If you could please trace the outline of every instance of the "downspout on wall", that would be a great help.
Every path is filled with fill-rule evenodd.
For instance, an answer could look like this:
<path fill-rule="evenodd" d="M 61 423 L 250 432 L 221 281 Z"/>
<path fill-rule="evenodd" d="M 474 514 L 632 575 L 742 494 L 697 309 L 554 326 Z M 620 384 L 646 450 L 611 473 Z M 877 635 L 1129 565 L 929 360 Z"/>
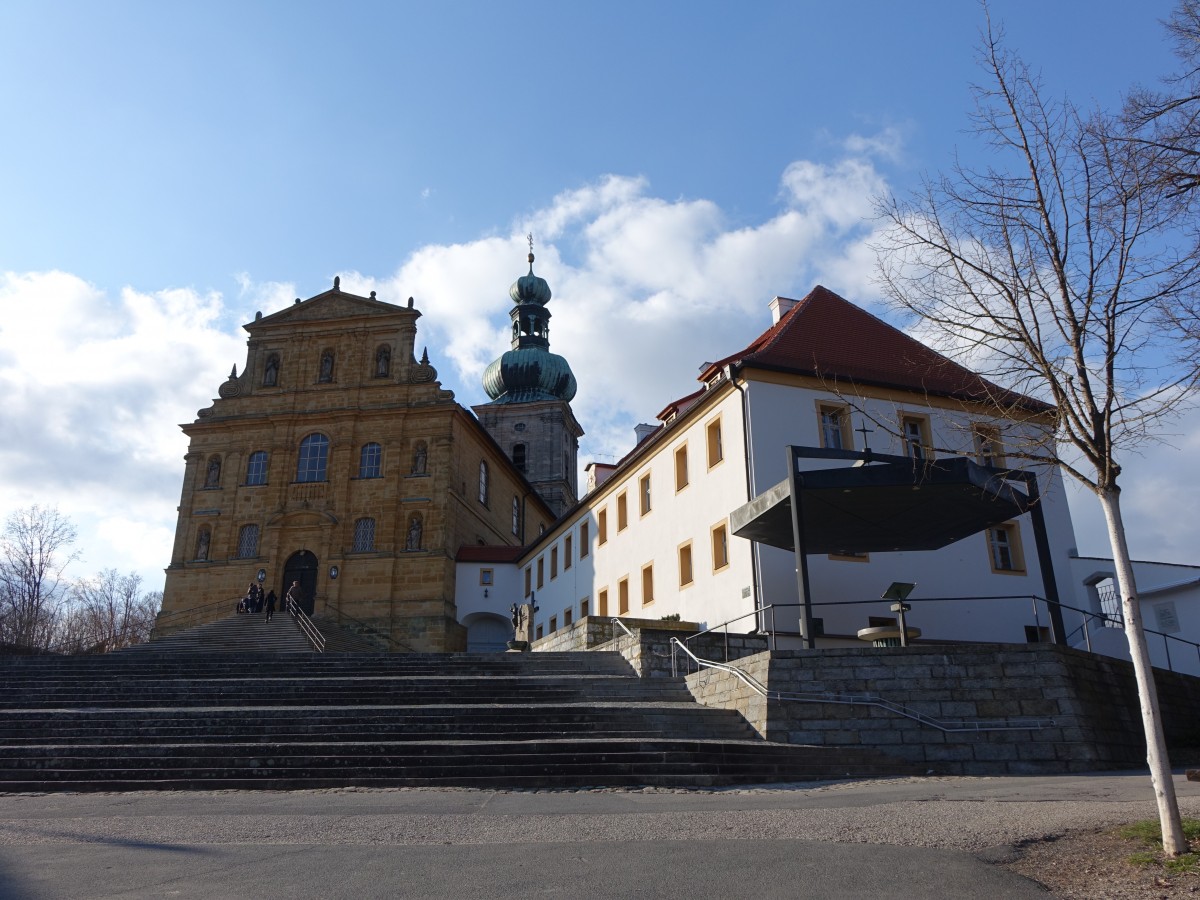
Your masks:
<path fill-rule="evenodd" d="M 752 458 L 751 451 L 752 443 L 747 394 L 736 377 L 737 373 L 735 366 L 731 363 L 726 369 L 726 376 L 740 394 L 743 425 L 743 441 L 744 447 L 746 503 L 754 499 L 751 471 Z M 760 592 L 760 570 L 759 547 L 753 544 L 751 556 L 752 597 L 756 614 L 764 605 Z"/>

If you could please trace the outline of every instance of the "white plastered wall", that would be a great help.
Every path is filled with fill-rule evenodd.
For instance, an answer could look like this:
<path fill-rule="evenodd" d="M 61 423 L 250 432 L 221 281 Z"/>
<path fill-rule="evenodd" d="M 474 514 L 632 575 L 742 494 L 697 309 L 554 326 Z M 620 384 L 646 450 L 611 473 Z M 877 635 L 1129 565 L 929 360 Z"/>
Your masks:
<path fill-rule="evenodd" d="M 980 533 L 934 552 L 871 553 L 866 562 L 835 560 L 821 554 L 808 557 L 814 616 L 822 619 L 826 635 L 852 635 L 869 624 L 869 616 L 893 617 L 889 602 L 877 599 L 893 581 L 916 583 L 912 598 L 1008 596 L 1008 600 L 960 600 L 914 605 L 908 624 L 921 629 L 924 639 L 1026 641 L 1025 626 L 1049 626 L 1045 605 L 1026 598 L 1045 596 L 1030 515 L 1018 519 L 1024 573 L 997 573 L 992 570 L 986 534 Z M 760 493 L 786 478 L 786 445 L 821 446 L 818 405 L 846 403 L 835 392 L 770 381 L 746 382 L 752 444 L 751 473 L 754 493 Z M 926 405 L 918 396 L 905 400 L 855 397 L 853 403 L 863 411 L 852 416 L 854 428 L 866 421 L 868 445 L 877 452 L 902 455 L 905 449 L 898 433 L 901 416 L 908 412 L 928 421 L 933 447 L 973 452 L 972 422 L 988 422 L 957 409 Z M 1039 479 L 1060 602 L 1082 607 L 1069 574 L 1068 561 L 1075 544 L 1070 516 L 1058 471 L 1043 470 Z M 797 596 L 794 554 L 764 546 L 759 548 L 762 598 L 764 604 L 795 604 Z M 806 468 L 830 468 L 841 463 L 818 459 L 802 461 Z M 1069 612 L 1064 615 L 1067 631 L 1073 631 L 1083 619 Z M 863 450 L 863 433 L 851 432 L 853 449 Z M 780 608 L 776 614 L 776 628 L 786 614 Z M 795 623 L 799 610 L 787 609 Z"/>
<path fill-rule="evenodd" d="M 547 633 L 551 616 L 561 629 L 566 608 L 578 619 L 581 599 L 588 599 L 589 613 L 598 616 L 600 591 L 608 590 L 607 615 L 618 615 L 619 582 L 628 578 L 629 617 L 655 619 L 673 615 L 709 626 L 754 610 L 750 546 L 728 535 L 728 513 L 747 500 L 745 460 L 739 395 L 725 384 L 676 426 L 650 438 L 634 463 L 616 473 L 521 561 L 528 568 L 539 611 L 534 621 Z M 720 524 L 726 527 L 729 564 L 714 572 L 711 529 Z M 719 419 L 723 460 L 708 467 L 708 429 Z M 693 582 L 680 587 L 679 546 L 691 541 Z M 675 453 L 684 446 L 688 457 L 688 485 L 676 491 Z M 648 564 L 653 567 L 654 601 L 648 605 L 643 600 L 642 571 Z M 641 515 L 641 480 L 650 476 L 651 510 Z M 626 494 L 627 526 L 618 528 L 618 496 Z M 580 523 L 588 522 L 588 556 L 580 557 Z M 599 511 L 607 513 L 607 541 L 599 542 Z M 572 566 L 566 569 L 566 535 L 572 535 Z M 552 555 L 558 549 L 557 576 L 551 577 Z M 750 631 L 755 621 L 750 615 L 739 628 Z M 542 560 L 543 584 L 538 588 L 538 559 Z"/>

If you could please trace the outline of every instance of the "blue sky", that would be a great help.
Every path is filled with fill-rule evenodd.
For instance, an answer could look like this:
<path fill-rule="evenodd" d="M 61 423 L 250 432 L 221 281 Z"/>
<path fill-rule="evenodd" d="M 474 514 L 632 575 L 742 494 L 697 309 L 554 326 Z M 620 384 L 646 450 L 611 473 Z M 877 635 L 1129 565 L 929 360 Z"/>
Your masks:
<path fill-rule="evenodd" d="M 697 365 L 743 345 L 767 324 L 766 304 L 774 294 L 801 296 L 818 281 L 877 310 L 869 251 L 871 193 L 907 190 L 955 159 L 984 160 L 967 130 L 982 9 L 974 3 L 425 3 L 74 3 L 10 0 L 0 7 L 0 122 L 0 385 L 6 392 L 0 514 L 35 501 L 61 507 L 81 528 L 79 576 L 108 565 L 141 572 L 156 589 L 169 556 L 186 442 L 176 426 L 207 404 L 231 365 L 244 361 L 242 322 L 328 288 L 333 278 L 396 303 L 415 295 L 429 352 L 444 382 L 467 405 L 484 400 L 478 375 L 505 346 L 506 287 L 522 270 L 526 229 L 538 239 L 538 270 L 555 289 L 553 348 L 569 358 L 579 379 L 585 459 L 620 455 L 632 441 L 632 426 L 691 388 Z M 1010 45 L 1042 72 L 1051 92 L 1110 107 L 1133 82 L 1152 84 L 1174 65 L 1160 27 L 1168 2 L 993 3 Z M 1199 535 L 1161 524 L 1163 502 L 1190 502 L 1171 483 L 1196 435 L 1186 420 L 1169 446 L 1147 454 L 1144 480 L 1126 483 L 1136 556 L 1194 561 Z M 1105 553 L 1093 507 L 1076 511 L 1081 551 Z"/>

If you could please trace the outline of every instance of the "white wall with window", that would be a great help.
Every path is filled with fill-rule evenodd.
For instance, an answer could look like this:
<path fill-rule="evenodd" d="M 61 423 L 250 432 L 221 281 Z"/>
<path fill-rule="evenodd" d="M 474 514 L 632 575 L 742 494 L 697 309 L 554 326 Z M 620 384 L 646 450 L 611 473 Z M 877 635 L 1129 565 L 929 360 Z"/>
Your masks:
<path fill-rule="evenodd" d="M 738 395 L 727 385 L 723 385 L 702 415 L 684 416 L 675 428 L 648 437 L 629 461 L 583 501 L 575 514 L 552 529 L 521 559 L 517 582 L 524 588 L 524 569 L 529 569 L 530 590 L 541 610 L 535 620 L 548 635 L 551 616 L 559 629 L 565 624 L 564 610 L 572 609 L 572 617 L 626 615 L 632 618 L 658 619 L 675 613 L 683 619 L 715 624 L 753 607 L 749 597 L 751 578 L 749 545 L 741 546 L 728 533 L 727 512 L 746 501 L 746 480 L 742 433 Z M 688 590 L 680 591 L 680 542 L 690 541 Z M 621 585 L 625 584 L 626 611 L 620 612 Z M 546 576 L 538 588 L 538 559 Z M 557 552 L 560 562 L 554 575 L 551 562 Z M 715 537 L 714 532 L 724 528 L 724 538 Z M 568 538 L 571 564 L 566 566 Z M 604 540 L 600 541 L 602 517 Z"/>
<path fill-rule="evenodd" d="M 842 635 L 857 645 L 856 633 L 873 616 L 894 616 L 879 596 L 894 581 L 916 583 L 913 597 L 1003 597 L 1008 599 L 916 605 L 907 618 L 928 637 L 1025 642 L 1025 626 L 1048 626 L 1044 604 L 1035 616 L 1029 596 L 1045 597 L 1029 515 L 995 529 L 974 535 L 935 552 L 870 553 L 866 557 L 813 555 L 808 557 L 814 613 L 828 635 Z M 823 412 L 841 406 L 847 408 L 845 426 L 837 430 L 844 449 L 863 450 L 864 444 L 877 452 L 923 459 L 959 454 L 979 459 L 980 424 L 989 440 L 982 448 L 994 457 L 1008 434 L 1011 447 L 1022 443 L 1025 425 L 993 421 L 964 410 L 962 402 L 881 390 L 878 397 L 839 395 L 812 379 L 784 378 L 746 381 L 745 387 L 753 444 L 750 466 L 755 495 L 786 478 L 786 445 L 827 446 L 833 425 Z M 1042 467 L 1039 480 L 1061 602 L 1083 607 L 1082 596 L 1070 578 L 1069 562 L 1074 546 L 1073 528 L 1059 472 Z M 797 593 L 794 555 L 765 545 L 758 550 L 763 603 L 795 603 Z M 807 469 L 832 468 L 852 463 L 810 458 L 800 463 Z M 1083 620 L 1067 615 L 1068 632 Z"/>
<path fill-rule="evenodd" d="M 1147 644 L 1152 664 L 1157 667 L 1200 676 L 1200 653 L 1194 645 L 1200 643 L 1200 566 L 1134 560 L 1134 574 L 1137 584 L 1144 627 L 1147 631 Z M 1070 561 L 1073 579 L 1086 593 L 1085 607 L 1118 620 L 1105 626 L 1097 617 L 1089 623 L 1088 641 L 1096 652 L 1129 660 L 1128 642 L 1123 626 L 1119 593 L 1116 588 L 1114 563 L 1109 557 L 1075 557 Z"/>

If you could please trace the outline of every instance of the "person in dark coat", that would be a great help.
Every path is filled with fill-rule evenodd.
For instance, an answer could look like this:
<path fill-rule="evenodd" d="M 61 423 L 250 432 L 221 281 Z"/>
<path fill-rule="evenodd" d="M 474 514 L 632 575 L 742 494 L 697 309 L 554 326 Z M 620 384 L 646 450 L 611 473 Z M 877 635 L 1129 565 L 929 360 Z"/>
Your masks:
<path fill-rule="evenodd" d="M 277 598 L 275 592 L 272 590 L 267 593 L 265 600 L 265 621 L 269 623 L 276 610 Z"/>

